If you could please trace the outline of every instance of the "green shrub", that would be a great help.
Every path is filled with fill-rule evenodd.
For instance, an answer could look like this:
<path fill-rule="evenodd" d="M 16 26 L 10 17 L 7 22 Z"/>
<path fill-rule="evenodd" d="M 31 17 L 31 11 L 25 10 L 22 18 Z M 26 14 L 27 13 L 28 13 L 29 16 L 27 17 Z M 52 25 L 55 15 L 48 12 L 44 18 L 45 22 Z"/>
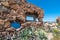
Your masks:
<path fill-rule="evenodd" d="M 20 39 L 23 40 L 28 40 L 32 39 L 39 40 L 37 39 L 42 40 L 47 40 L 46 33 L 45 35 L 46 32 L 39 28 L 40 29 L 36 29 L 33 27 L 28 27 L 30 28 L 25 28 L 21 31 L 19 35 L 20 35 Z"/>
<path fill-rule="evenodd" d="M 56 27 L 55 29 L 54 27 L 53 32 L 57 34 L 59 31 Z"/>

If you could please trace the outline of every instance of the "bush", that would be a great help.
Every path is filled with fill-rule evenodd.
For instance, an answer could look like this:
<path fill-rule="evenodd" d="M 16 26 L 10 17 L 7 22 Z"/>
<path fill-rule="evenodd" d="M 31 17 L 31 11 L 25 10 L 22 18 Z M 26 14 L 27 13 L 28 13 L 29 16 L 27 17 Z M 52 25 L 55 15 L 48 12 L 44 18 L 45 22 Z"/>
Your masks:
<path fill-rule="evenodd" d="M 19 38 L 22 40 L 32 40 L 30 39 L 34 40 L 32 39 L 39 40 L 47 40 L 46 33 L 46 32 L 41 29 L 36 29 L 33 27 L 28 27 L 30 28 L 25 28 L 21 31 L 19 35 L 21 36 Z"/>
<path fill-rule="evenodd" d="M 60 31 L 56 28 L 54 28 L 53 31 L 53 33 L 58 34 L 59 32 Z"/>

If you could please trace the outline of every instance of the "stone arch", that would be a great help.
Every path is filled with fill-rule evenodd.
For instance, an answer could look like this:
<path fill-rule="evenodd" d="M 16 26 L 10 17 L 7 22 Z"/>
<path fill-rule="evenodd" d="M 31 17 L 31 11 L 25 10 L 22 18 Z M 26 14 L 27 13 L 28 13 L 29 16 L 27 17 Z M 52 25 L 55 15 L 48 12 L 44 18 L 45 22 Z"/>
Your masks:
<path fill-rule="evenodd" d="M 30 21 L 34 20 L 32 21 L 38 21 L 35 19 L 38 19 L 38 14 L 37 13 L 33 13 L 27 12 L 25 13 L 26 17 L 25 15 L 26 18 L 26 21 L 28 21 L 27 19 L 28 19 L 28 16 L 30 20 L 29 21 Z"/>

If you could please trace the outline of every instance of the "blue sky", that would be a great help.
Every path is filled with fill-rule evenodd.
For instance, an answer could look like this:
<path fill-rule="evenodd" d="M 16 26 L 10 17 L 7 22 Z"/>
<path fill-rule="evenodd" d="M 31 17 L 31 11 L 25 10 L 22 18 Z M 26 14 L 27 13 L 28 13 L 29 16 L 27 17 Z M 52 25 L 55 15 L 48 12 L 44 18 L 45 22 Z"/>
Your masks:
<path fill-rule="evenodd" d="M 44 16 L 43 20 L 46 21 L 55 21 L 56 19 L 56 17 L 60 16 L 60 0 L 27 0 L 28 2 L 37 6 L 40 8 L 42 8 L 44 11 Z"/>

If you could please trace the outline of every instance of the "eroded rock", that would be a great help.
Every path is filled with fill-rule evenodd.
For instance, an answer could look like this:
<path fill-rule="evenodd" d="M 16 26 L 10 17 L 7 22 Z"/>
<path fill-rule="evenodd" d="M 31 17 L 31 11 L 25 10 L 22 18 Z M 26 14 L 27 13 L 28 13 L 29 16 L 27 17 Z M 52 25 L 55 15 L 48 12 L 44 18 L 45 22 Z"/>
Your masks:
<path fill-rule="evenodd" d="M 33 26 L 38 27 L 39 25 L 39 27 L 43 24 L 42 21 L 43 15 L 44 17 L 43 10 L 27 2 L 25 1 L 27 0 L 0 0 L 0 31 L 2 32 L 2 36 L 3 34 L 6 35 L 6 31 L 8 33 L 14 32 L 13 33 L 17 31 L 15 29 L 10 26 L 12 25 L 10 25 L 12 21 L 18 21 L 21 25 L 21 27 L 22 29 L 26 27 Z M 35 22 L 30 21 L 30 23 L 27 19 L 26 21 L 26 16 L 29 16 L 32 15 L 33 19 L 36 18 L 38 19 L 38 22 L 34 21 Z M 33 17 L 33 15 L 34 15 L 34 16 Z M 39 20 L 40 20 L 40 21 L 39 22 Z"/>

